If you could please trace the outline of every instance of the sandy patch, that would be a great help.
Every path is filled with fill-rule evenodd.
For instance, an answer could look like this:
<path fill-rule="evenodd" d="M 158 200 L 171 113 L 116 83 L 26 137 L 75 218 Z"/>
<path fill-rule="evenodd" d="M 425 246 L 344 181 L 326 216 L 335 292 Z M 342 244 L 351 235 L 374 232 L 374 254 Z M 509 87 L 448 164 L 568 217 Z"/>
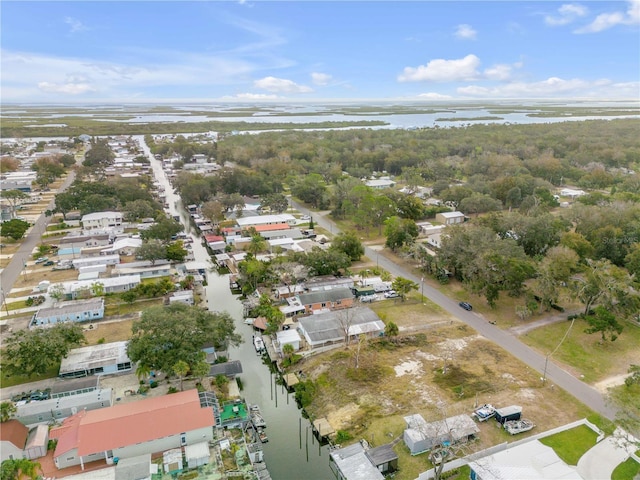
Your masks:
<path fill-rule="evenodd" d="M 430 353 L 422 352 L 423 351 L 420 351 L 416 352 L 417 357 L 418 356 L 425 359 L 425 360 L 434 362 L 435 361 L 441 360 L 441 357 L 436 356 Z"/>
<path fill-rule="evenodd" d="M 333 411 L 327 415 L 327 420 L 335 430 L 343 429 L 348 427 L 352 420 L 358 412 L 359 408 L 357 404 L 353 403 L 350 403 L 335 411 Z"/>
<path fill-rule="evenodd" d="M 516 396 L 519 398 L 527 400 L 535 400 L 537 396 L 535 391 L 532 389 L 526 388 L 522 388 L 517 392 Z"/>
<path fill-rule="evenodd" d="M 394 366 L 396 377 L 400 377 L 407 374 L 414 375 L 419 375 L 422 371 L 422 362 L 415 360 L 410 360 L 402 363 L 398 365 Z"/>
<path fill-rule="evenodd" d="M 603 393 L 607 393 L 607 389 L 614 387 L 624 384 L 625 379 L 630 375 L 627 373 L 616 375 L 616 376 L 609 377 L 601 381 L 594 384 L 594 388 L 596 388 L 599 392 Z"/>
<path fill-rule="evenodd" d="M 438 348 L 445 351 L 449 351 L 453 350 L 460 351 L 466 348 L 468 344 L 465 339 L 449 339 L 445 341 L 437 344 Z"/>

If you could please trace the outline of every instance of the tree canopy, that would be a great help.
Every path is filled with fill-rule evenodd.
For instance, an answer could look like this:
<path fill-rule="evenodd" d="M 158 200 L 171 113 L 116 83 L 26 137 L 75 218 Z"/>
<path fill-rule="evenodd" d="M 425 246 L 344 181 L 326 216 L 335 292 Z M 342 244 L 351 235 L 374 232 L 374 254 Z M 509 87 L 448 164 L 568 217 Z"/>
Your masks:
<path fill-rule="evenodd" d="M 218 350 L 225 350 L 230 346 L 238 346 L 242 339 L 235 331 L 233 318 L 227 312 L 209 312 L 198 307 L 181 304 L 173 304 L 168 306 L 154 306 L 143 311 L 140 319 L 134 322 L 132 329 L 132 336 L 128 344 L 127 351 L 132 361 L 146 365 L 151 369 L 173 374 L 173 368 L 180 360 L 192 366 L 200 361 L 202 348 L 209 344 Z"/>

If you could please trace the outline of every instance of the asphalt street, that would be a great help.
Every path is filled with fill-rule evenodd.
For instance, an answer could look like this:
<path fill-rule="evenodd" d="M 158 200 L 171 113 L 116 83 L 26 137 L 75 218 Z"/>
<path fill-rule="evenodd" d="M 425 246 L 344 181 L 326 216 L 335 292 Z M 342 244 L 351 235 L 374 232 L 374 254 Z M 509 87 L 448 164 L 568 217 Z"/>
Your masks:
<path fill-rule="evenodd" d="M 589 385 L 585 383 L 554 363 L 552 358 L 535 351 L 520 341 L 516 336 L 493 325 L 473 312 L 466 311 L 459 306 L 457 301 L 450 298 L 428 284 L 421 282 L 421 278 L 394 263 L 370 247 L 365 247 L 365 255 L 394 276 L 401 276 L 419 284 L 423 294 L 454 317 L 470 326 L 487 339 L 499 345 L 511 354 L 533 369 L 540 373 L 541 383 L 544 375 L 546 388 L 553 388 L 553 384 L 567 391 L 590 408 L 611 420 L 615 419 L 616 409 L 607 402 L 605 396 Z M 315 224 L 335 234 L 340 233 L 339 228 L 327 217 L 312 211 L 290 198 L 292 206 L 303 213 L 312 215 Z"/>
<path fill-rule="evenodd" d="M 9 293 L 24 267 L 27 261 L 31 260 L 32 251 L 39 243 L 42 235 L 45 231 L 50 222 L 52 217 L 47 217 L 44 213 L 39 216 L 34 225 L 24 239 L 19 249 L 13 256 L 9 264 L 3 270 L 0 274 L 0 286 L 5 294 Z M 71 184 L 75 178 L 75 172 L 71 171 L 57 192 L 60 193 L 66 190 Z M 43 211 L 50 210 L 55 207 L 55 201 L 53 198 Z M 32 283 L 37 284 L 37 279 L 33 279 Z"/>

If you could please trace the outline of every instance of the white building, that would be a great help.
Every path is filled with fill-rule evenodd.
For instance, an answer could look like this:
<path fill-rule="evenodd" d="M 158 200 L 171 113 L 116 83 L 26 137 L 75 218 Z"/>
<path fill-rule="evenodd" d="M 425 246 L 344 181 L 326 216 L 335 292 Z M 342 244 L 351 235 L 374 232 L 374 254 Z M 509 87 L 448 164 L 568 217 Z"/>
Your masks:
<path fill-rule="evenodd" d="M 83 347 L 70 350 L 67 356 L 62 359 L 59 372 L 59 377 L 80 377 L 92 375 L 99 375 L 117 373 L 128 371 L 132 369 L 132 363 L 127 354 L 127 341 L 122 341 Z"/>
<path fill-rule="evenodd" d="M 113 211 L 106 211 L 102 212 L 97 212 L 89 214 L 83 216 L 81 220 L 84 230 L 103 229 L 122 226 L 123 217 L 122 213 Z"/>
<path fill-rule="evenodd" d="M 241 228 L 248 228 L 252 226 L 264 225 L 273 224 L 279 224 L 286 223 L 292 226 L 296 225 L 296 219 L 293 215 L 287 214 L 280 214 L 276 215 L 268 215 L 245 217 L 238 218 L 236 221 L 237 225 Z"/>
<path fill-rule="evenodd" d="M 396 182 L 392 180 L 388 177 L 383 177 L 378 179 L 370 179 L 364 182 L 366 186 L 375 189 L 382 189 L 391 188 L 395 186 Z"/>
<path fill-rule="evenodd" d="M 64 295 L 69 299 L 76 299 L 82 292 L 87 291 L 91 292 L 92 288 L 94 288 L 94 284 L 98 284 L 102 285 L 105 294 L 110 293 L 117 293 L 131 290 L 140 284 L 141 275 L 137 274 L 135 275 L 126 275 L 118 277 L 105 278 L 94 280 L 87 280 L 67 282 L 62 283 Z M 52 289 L 51 285 L 48 289 Z"/>

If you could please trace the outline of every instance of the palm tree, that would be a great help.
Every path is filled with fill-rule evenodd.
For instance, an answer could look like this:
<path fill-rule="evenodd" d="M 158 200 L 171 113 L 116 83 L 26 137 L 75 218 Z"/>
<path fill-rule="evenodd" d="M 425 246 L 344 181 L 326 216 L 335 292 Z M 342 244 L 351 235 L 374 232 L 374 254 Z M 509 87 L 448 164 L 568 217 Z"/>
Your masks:
<path fill-rule="evenodd" d="M 183 381 L 185 376 L 189 373 L 190 369 L 189 365 L 184 360 L 179 360 L 172 368 L 173 372 L 178 376 L 180 383 L 180 390 L 183 391 Z"/>
<path fill-rule="evenodd" d="M 289 360 L 293 354 L 294 352 L 294 348 L 291 344 L 287 343 L 282 346 L 282 352 L 285 358 L 285 359 Z"/>
<path fill-rule="evenodd" d="M 265 240 L 261 236 L 257 235 L 253 235 L 249 244 L 247 247 L 247 251 L 255 256 L 258 253 L 265 250 L 267 244 Z"/>
<path fill-rule="evenodd" d="M 141 363 L 139 363 L 136 369 L 136 375 L 140 381 L 146 380 L 150 375 L 151 374 L 151 370 L 149 366 L 145 364 Z"/>
<path fill-rule="evenodd" d="M 16 412 L 16 406 L 10 401 L 5 401 L 0 404 L 0 422 L 4 423 L 12 419 Z"/>

